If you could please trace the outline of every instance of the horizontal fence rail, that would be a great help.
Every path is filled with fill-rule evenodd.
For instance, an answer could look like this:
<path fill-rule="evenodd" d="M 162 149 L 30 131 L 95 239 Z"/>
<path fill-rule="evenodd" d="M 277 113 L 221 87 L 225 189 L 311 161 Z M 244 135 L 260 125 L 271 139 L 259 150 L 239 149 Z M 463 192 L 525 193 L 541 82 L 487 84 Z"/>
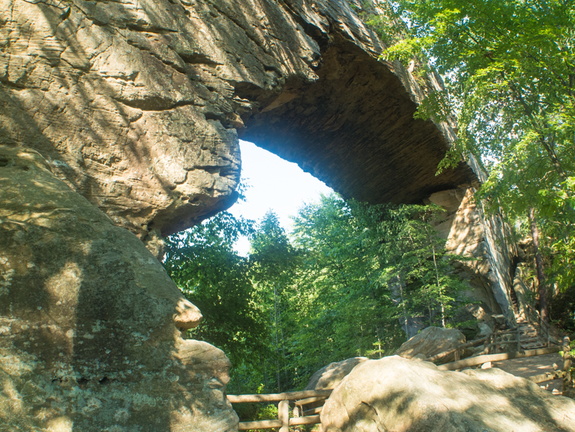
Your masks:
<path fill-rule="evenodd" d="M 469 357 L 465 359 L 437 366 L 439 370 L 457 370 L 480 365 L 487 362 L 494 362 L 518 358 L 521 358 L 541 355 L 555 353 L 560 350 L 556 347 L 549 348 L 544 348 L 532 350 L 527 350 L 523 352 L 515 352 L 491 354 L 480 355 L 480 356 Z"/>
<path fill-rule="evenodd" d="M 426 359 L 426 360 L 437 364 L 446 363 L 446 359 L 450 356 L 454 357 L 454 361 L 459 361 L 464 353 L 466 349 L 476 347 L 483 345 L 486 354 L 517 352 L 534 351 L 533 349 L 529 350 L 524 350 L 521 345 L 528 339 L 523 339 L 519 326 L 514 328 L 494 331 L 489 335 L 472 341 L 466 342 L 448 350 L 444 351 Z M 555 351 L 559 350 L 560 343 L 554 341 L 550 334 L 549 325 L 541 320 L 537 327 L 542 329 L 543 337 L 541 340 L 541 348 L 549 348 L 552 353 L 555 346 Z"/>
<path fill-rule="evenodd" d="M 246 403 L 259 403 L 263 402 L 278 403 L 278 419 L 240 422 L 238 430 L 263 429 L 270 429 L 279 428 L 279 432 L 289 432 L 289 426 L 320 424 L 320 419 L 319 412 L 322 406 L 333 390 L 304 390 L 306 391 L 287 392 L 272 394 L 262 394 L 228 395 L 227 397 L 231 404 Z M 307 415 L 308 411 L 304 407 L 310 404 L 319 404 L 319 406 L 314 406 L 311 411 L 311 415 Z M 294 417 L 290 416 L 290 401 L 294 406 Z"/>

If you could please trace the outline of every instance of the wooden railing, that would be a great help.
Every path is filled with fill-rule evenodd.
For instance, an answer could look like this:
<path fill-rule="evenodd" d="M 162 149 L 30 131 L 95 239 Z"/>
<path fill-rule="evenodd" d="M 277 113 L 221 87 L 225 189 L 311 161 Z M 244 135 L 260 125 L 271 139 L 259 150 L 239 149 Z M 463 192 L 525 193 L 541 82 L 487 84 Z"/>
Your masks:
<path fill-rule="evenodd" d="M 521 341 L 518 329 L 509 329 L 507 330 L 495 331 L 488 336 L 464 343 L 426 359 L 428 361 L 435 363 L 445 363 L 446 359 L 453 356 L 454 361 L 459 361 L 463 355 L 466 349 L 476 347 L 483 344 L 485 349 L 489 354 L 498 352 L 521 351 Z M 505 345 L 512 345 L 511 349 L 504 349 Z M 507 340 L 501 340 L 502 338 L 507 336 Z"/>
<path fill-rule="evenodd" d="M 319 424 L 320 420 L 319 413 L 323 404 L 330 394 L 332 390 L 305 390 L 307 391 L 288 392 L 273 394 L 228 395 L 228 399 L 232 404 L 245 403 L 254 403 L 269 402 L 278 404 L 278 419 L 240 422 L 238 430 L 265 429 L 279 428 L 279 432 L 288 432 L 290 426 Z M 290 414 L 290 402 L 294 406 L 293 417 Z M 311 411 L 306 410 L 306 405 L 314 404 Z"/>
<path fill-rule="evenodd" d="M 539 330 L 542 335 L 547 341 L 547 346 L 549 346 L 551 342 L 551 328 L 548 322 L 542 319 L 539 311 L 529 305 L 525 305 L 524 308 L 525 314 L 528 321 L 538 326 Z"/>
<path fill-rule="evenodd" d="M 569 345 L 570 341 L 569 337 L 564 337 L 561 348 L 550 336 L 549 326 L 547 326 L 546 341 L 541 348 L 526 350 L 521 349 L 521 335 L 518 328 L 497 331 L 486 337 L 460 345 L 448 351 L 443 352 L 426 360 L 438 363 L 448 355 L 455 353 L 455 361 L 438 365 L 439 370 L 458 370 L 479 365 L 483 363 L 502 361 L 517 358 L 536 356 L 558 352 L 562 348 L 563 352 L 563 369 L 529 377 L 531 381 L 538 383 L 554 379 L 563 379 L 564 392 L 573 389 L 572 362 Z M 469 357 L 461 360 L 458 354 L 468 347 L 477 346 L 483 343 L 487 354 Z M 509 336 L 507 340 L 501 340 L 501 336 Z M 511 345 L 511 349 L 504 347 Z"/>
<path fill-rule="evenodd" d="M 459 361 L 462 357 L 466 349 L 483 345 L 486 354 L 507 353 L 515 352 L 519 353 L 523 352 L 521 334 L 519 326 L 514 328 L 501 330 L 496 330 L 488 336 L 461 344 L 453 348 L 435 355 L 426 360 L 438 364 L 445 363 L 447 358 L 453 357 L 455 361 Z M 552 348 L 553 343 L 557 347 L 556 351 L 558 351 L 559 344 L 552 339 L 549 325 L 540 319 L 536 324 L 539 331 L 543 336 L 541 341 L 544 348 Z"/>
<path fill-rule="evenodd" d="M 521 341 L 521 335 L 519 327 L 516 328 L 494 331 L 488 338 L 485 344 L 486 349 L 488 354 L 511 352 L 522 352 Z"/>
<path fill-rule="evenodd" d="M 559 347 L 549 347 L 543 348 L 523 351 L 525 352 L 505 352 L 493 354 L 487 354 L 469 357 L 464 359 L 443 364 L 438 366 L 438 370 L 459 370 L 480 365 L 487 362 L 495 362 L 512 359 L 536 356 L 547 354 L 555 353 L 559 351 Z"/>
<path fill-rule="evenodd" d="M 478 346 L 484 343 L 488 340 L 490 336 L 487 336 L 482 338 L 468 342 L 467 342 L 449 350 L 442 352 L 427 359 L 426 360 L 431 362 L 438 363 L 442 362 L 444 359 L 453 354 L 455 362 L 459 360 L 465 349 Z"/>
<path fill-rule="evenodd" d="M 500 361 L 515 358 L 527 357 L 551 353 L 559 351 L 560 346 L 551 344 L 549 327 L 538 323 L 541 328 L 546 328 L 547 342 L 543 348 L 528 350 L 521 350 L 521 335 L 518 328 L 496 331 L 486 337 L 465 343 L 427 359 L 432 362 L 439 363 L 449 356 L 454 355 L 455 361 L 437 366 L 441 370 L 457 370 L 478 365 L 490 361 Z M 244 421 L 239 423 L 238 430 L 265 429 L 279 429 L 279 432 L 289 432 L 290 426 L 320 424 L 320 413 L 325 401 L 330 395 L 333 390 L 306 390 L 302 391 L 267 394 L 227 395 L 228 399 L 232 404 L 247 403 L 260 403 L 264 402 L 277 403 L 278 409 L 278 419 L 251 421 Z M 564 378 L 564 389 L 573 388 L 573 378 L 571 374 L 572 359 L 569 354 L 569 338 L 565 337 L 563 341 L 564 359 L 563 370 L 539 375 L 530 378 L 533 382 L 538 382 L 556 378 Z M 461 356 L 467 348 L 475 347 L 483 344 L 487 354 L 471 357 L 461 360 Z"/>

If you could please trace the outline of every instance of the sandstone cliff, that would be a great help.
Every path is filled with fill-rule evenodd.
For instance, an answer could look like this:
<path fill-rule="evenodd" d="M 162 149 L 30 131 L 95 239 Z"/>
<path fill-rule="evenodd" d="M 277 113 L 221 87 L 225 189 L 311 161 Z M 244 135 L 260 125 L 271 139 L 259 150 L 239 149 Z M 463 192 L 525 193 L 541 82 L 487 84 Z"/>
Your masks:
<path fill-rule="evenodd" d="M 298 163 L 346 195 L 375 202 L 418 200 L 432 192 L 468 182 L 472 177 L 465 167 L 436 178 L 435 169 L 448 144 L 433 123 L 413 119 L 417 92 L 415 83 L 401 67 L 376 61 L 381 45 L 357 18 L 344 0 L 332 1 L 202 1 L 132 0 L 112 1 L 44 1 L 2 0 L 0 43 L 3 47 L 0 62 L 0 99 L 5 107 L 0 116 L 0 141 L 6 144 L 23 144 L 35 148 L 48 159 L 57 175 L 103 210 L 118 224 L 143 237 L 153 229 L 165 234 L 187 227 L 232 203 L 239 172 L 238 133 Z"/>
<path fill-rule="evenodd" d="M 186 425 L 190 431 L 235 430 L 237 419 L 223 393 L 228 379 L 229 362 L 223 352 L 205 342 L 182 340 L 179 330 L 197 326 L 202 318 L 198 309 L 186 301 L 155 258 L 133 234 L 112 224 L 109 218 L 85 199 L 53 176 L 46 161 L 35 151 L 16 147 L 0 149 L 0 189 L 3 195 L 0 216 L 0 431 L 69 431 L 178 430 L 179 425 Z"/>

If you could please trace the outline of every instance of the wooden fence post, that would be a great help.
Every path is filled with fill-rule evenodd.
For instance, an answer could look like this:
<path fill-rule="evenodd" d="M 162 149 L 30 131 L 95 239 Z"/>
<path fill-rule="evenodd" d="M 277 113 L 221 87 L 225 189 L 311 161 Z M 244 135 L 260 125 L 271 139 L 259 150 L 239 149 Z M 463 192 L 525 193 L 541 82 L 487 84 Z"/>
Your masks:
<path fill-rule="evenodd" d="M 563 370 L 565 374 L 563 382 L 563 394 L 565 395 L 572 391 L 573 382 L 571 373 L 572 363 L 570 342 L 570 338 L 566 335 L 563 339 L 563 344 L 562 348 L 563 352 Z"/>
<path fill-rule="evenodd" d="M 289 400 L 280 400 L 278 406 L 278 418 L 281 422 L 282 426 L 280 427 L 279 432 L 289 432 L 289 421 L 290 417 L 289 408 Z"/>

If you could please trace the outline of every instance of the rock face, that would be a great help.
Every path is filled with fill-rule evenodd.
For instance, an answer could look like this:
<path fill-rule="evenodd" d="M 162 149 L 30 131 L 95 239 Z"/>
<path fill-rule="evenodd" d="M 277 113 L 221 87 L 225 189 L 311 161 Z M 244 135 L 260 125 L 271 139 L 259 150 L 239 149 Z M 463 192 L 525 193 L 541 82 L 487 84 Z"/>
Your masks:
<path fill-rule="evenodd" d="M 428 359 L 438 354 L 451 350 L 464 343 L 466 339 L 463 333 L 456 329 L 433 327 L 427 327 L 404 343 L 400 347 L 395 354 L 408 359 L 416 358 Z M 450 361 L 454 359 L 453 353 L 451 356 L 441 359 L 444 361 Z"/>
<path fill-rule="evenodd" d="M 48 160 L 56 174 L 120 224 L 143 238 L 156 231 L 163 235 L 188 227 L 234 202 L 240 166 L 237 133 L 297 163 L 347 196 L 373 201 L 416 201 L 434 192 L 474 180 L 468 167 L 463 166 L 436 178 L 434 173 L 449 144 L 434 123 L 413 119 L 420 88 L 401 66 L 377 61 L 381 48 L 377 38 L 361 23 L 346 1 L 262 0 L 177 0 L 29 2 L 21 0 L 2 0 L 0 6 L 0 101 L 5 108 L 0 115 L 0 142 L 22 144 L 35 148 Z"/>
<path fill-rule="evenodd" d="M 439 371 L 433 364 L 421 361 L 409 360 L 396 356 L 365 362 L 355 368 L 336 388 L 326 403 L 321 414 L 323 432 L 414 432 L 418 431 L 467 432 L 522 432 L 575 431 L 575 401 L 564 397 L 553 396 L 526 379 L 519 378 L 497 369 L 451 372 Z"/>
<path fill-rule="evenodd" d="M 0 431 L 57 431 L 140 431 L 185 430 L 198 432 L 236 430 L 237 417 L 223 394 L 228 378 L 229 362 L 223 352 L 204 342 L 183 340 L 179 330 L 197 326 L 202 316 L 197 308 L 186 301 L 155 258 L 134 235 L 113 225 L 109 218 L 53 175 L 47 162 L 35 151 L 0 147 L 0 188 L 3 200 L 0 209 L 0 389 Z"/>
<path fill-rule="evenodd" d="M 516 318 L 512 299 L 515 297 L 514 280 L 516 269 L 514 263 L 518 253 L 517 248 L 512 242 L 509 228 L 498 215 L 486 215 L 481 206 L 474 198 L 473 188 L 461 188 L 434 193 L 427 200 L 442 207 L 446 210 L 445 219 L 438 223 L 437 230 L 446 239 L 446 248 L 451 253 L 470 259 L 461 263 L 458 273 L 462 279 L 467 281 L 471 289 L 464 294 L 481 303 L 488 313 L 506 315 L 507 322 L 513 322 Z"/>

